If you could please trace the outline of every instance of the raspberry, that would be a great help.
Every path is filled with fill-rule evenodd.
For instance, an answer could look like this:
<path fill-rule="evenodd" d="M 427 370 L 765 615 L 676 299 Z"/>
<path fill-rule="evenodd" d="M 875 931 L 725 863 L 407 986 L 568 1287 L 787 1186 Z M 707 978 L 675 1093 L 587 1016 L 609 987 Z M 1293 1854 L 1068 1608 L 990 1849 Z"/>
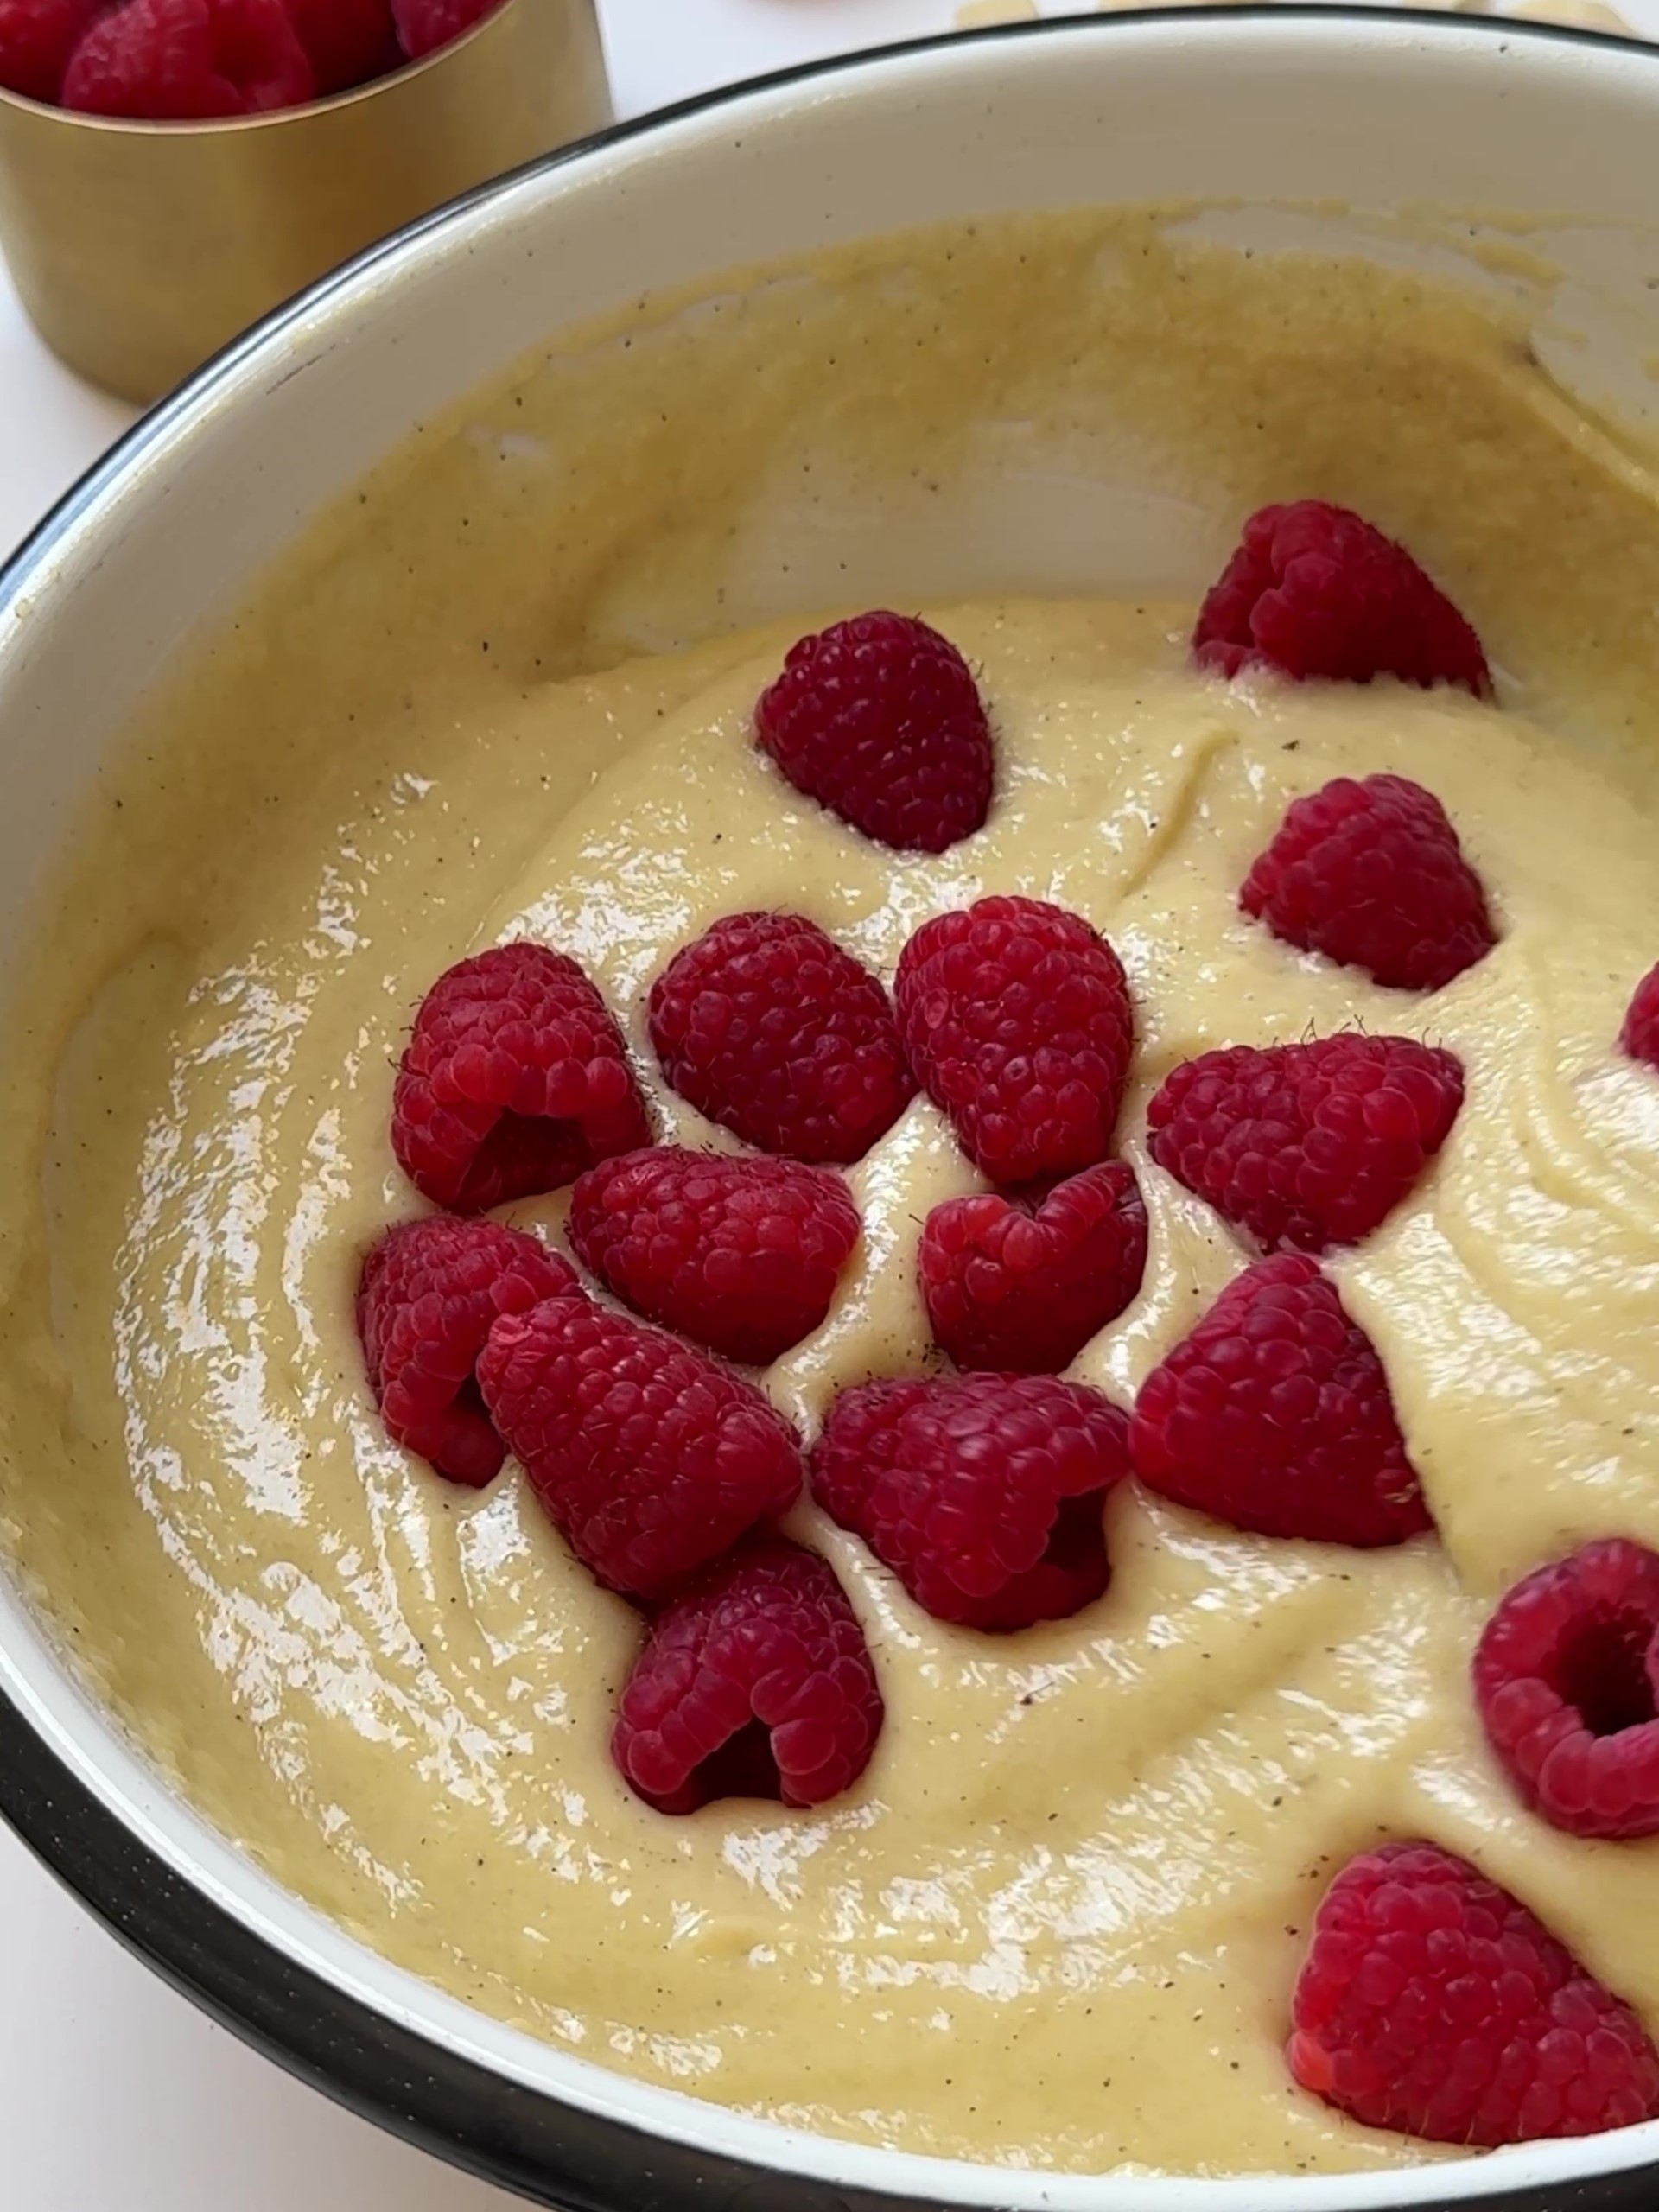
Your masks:
<path fill-rule="evenodd" d="M 1339 778 L 1292 804 L 1269 846 L 1255 862 L 1240 893 L 1240 906 L 1287 944 L 1365 971 L 1380 985 L 1418 991 L 1437 990 L 1484 957 L 1496 940 L 1480 880 L 1463 856 L 1457 834 L 1438 798 L 1407 778 L 1379 773 L 1360 782 Z"/>
<path fill-rule="evenodd" d="M 357 1319 L 372 1387 L 391 1439 L 430 1462 L 439 1473 L 457 1483 L 480 1488 L 493 1478 L 505 1459 L 505 1447 L 483 1408 L 474 1371 L 492 1325 L 502 1313 L 517 1313 L 579 1289 L 575 1270 L 532 1237 L 491 1223 L 459 1221 L 440 1215 L 397 1226 L 383 1235 L 365 1262 L 357 1297 Z"/>
<path fill-rule="evenodd" d="M 452 966 L 431 988 L 419 1010 L 395 1087 L 391 1139 L 396 1157 L 417 1189 L 435 1205 L 470 1214 L 568 1184 L 600 1159 L 650 1142 L 648 1117 L 618 1028 L 598 994 L 574 961 L 535 944 L 518 941 Z"/>
<path fill-rule="evenodd" d="M 106 3 L 106 0 L 0 0 L 0 87 L 47 105 L 58 101 L 67 62 L 81 35 Z"/>
<path fill-rule="evenodd" d="M 401 65 L 403 57 L 397 48 L 390 0 L 283 0 L 283 5 L 313 67 L 319 93 L 326 95 L 359 85 Z"/>
<path fill-rule="evenodd" d="M 309 60 L 279 0 L 128 0 L 93 22 L 73 53 L 62 83 L 62 105 L 72 110 L 132 119 L 187 120 L 270 111 L 302 105 L 315 97 L 316 86 Z"/>
<path fill-rule="evenodd" d="M 563 1298 L 495 1322 L 478 1365 L 478 1383 L 495 1425 L 573 1550 L 606 1586 L 649 1599 L 664 1597 L 696 1569 L 724 1552 L 759 1521 L 785 1511 L 799 1494 L 803 1463 L 791 1427 L 751 1384 L 704 1354 L 584 1298 Z"/>
<path fill-rule="evenodd" d="M 635 1152 L 602 1163 L 579 1179 L 572 1196 L 569 1232 L 578 1255 L 626 1305 L 731 1360 L 767 1364 L 820 1326 L 829 1312 L 840 1274 L 861 1233 L 861 1218 L 842 1182 L 830 1173 L 787 1160 L 723 1154 L 664 1147 Z"/>
<path fill-rule="evenodd" d="M 950 1199 L 932 1209 L 925 1228 L 919 1251 L 920 1280 L 935 1340 L 961 1369 L 1056 1374 L 1070 1364 L 1090 1339 L 1124 1311 L 1141 1288 L 1147 1248 L 1147 1216 L 1132 1169 L 1113 1160 L 1079 1173 L 1039 1197 L 988 1194 Z"/>
<path fill-rule="evenodd" d="M 964 1150 L 993 1181 L 1015 1184 L 1095 1166 L 1109 1151 L 1133 1049 L 1133 1007 L 1122 967 L 1109 944 L 1083 918 L 1043 901 L 1011 896 L 989 898 L 926 923 L 906 944 L 894 985 L 900 1028 L 914 1069 L 930 1096 L 950 1117 Z"/>
<path fill-rule="evenodd" d="M 409 59 L 418 59 L 450 43 L 480 20 L 494 11 L 503 0 L 391 0 L 401 48 Z"/>
<path fill-rule="evenodd" d="M 1301 2086 L 1365 2125 L 1470 2147 L 1492 2148 L 1538 2139 L 1598 2133 L 1659 2116 L 1659 2055 L 1635 2013 L 1586 1971 L 1528 1908 L 1466 1862 L 1427 1842 L 1395 1843 L 1354 1858 L 1333 1883 L 1318 1911 L 1311 1948 L 1295 1989 L 1287 2059 Z"/>
<path fill-rule="evenodd" d="M 1152 1155 L 1165 1169 L 1268 1250 L 1287 1243 L 1310 1251 L 1361 1241 L 1407 1196 L 1452 1130 L 1463 1099 L 1463 1071 L 1453 1054 L 1400 1037 L 1344 1033 L 1324 1040 L 1264 1049 L 1240 1046 L 1206 1053 L 1175 1067 L 1149 1104 Z"/>
<path fill-rule="evenodd" d="M 762 696 L 755 710 L 755 738 L 794 787 L 878 843 L 901 851 L 939 853 L 983 827 L 992 800 L 995 764 L 990 728 L 974 677 L 955 645 L 918 619 L 876 611 L 801 639 L 787 655 L 783 673 Z"/>
<path fill-rule="evenodd" d="M 1626 1054 L 1659 1071 L 1659 966 L 1656 966 L 1639 983 L 1632 997 L 1621 1033 L 1620 1043 Z"/>
<path fill-rule="evenodd" d="M 1231 677 L 1248 666 L 1269 666 L 1294 678 L 1364 683 L 1383 675 L 1426 688 L 1447 682 L 1485 697 L 1491 689 L 1488 666 L 1475 632 L 1406 551 L 1356 514 L 1323 502 L 1308 500 L 1262 509 L 1245 523 L 1241 544 L 1202 604 L 1192 643 L 1198 664 Z"/>
<path fill-rule="evenodd" d="M 754 1539 L 707 1572 L 658 1617 L 626 1688 L 613 1740 L 613 1758 L 638 1796 L 663 1813 L 686 1814 L 721 1797 L 759 1797 L 800 1808 L 823 1804 L 849 1789 L 868 1764 L 884 1719 L 883 1700 L 862 1630 L 832 1570 L 822 1559 L 777 1537 Z"/>
<path fill-rule="evenodd" d="M 649 1005 L 650 1036 L 669 1082 L 694 1107 L 758 1149 L 807 1160 L 850 1163 L 861 1158 L 903 1111 L 915 1089 L 887 996 L 877 980 L 813 923 L 791 914 L 751 912 L 728 916 L 678 953 L 652 988 Z"/>
<path fill-rule="evenodd" d="M 954 1379 L 877 1381 L 842 1392 L 834 1402 L 811 1462 L 815 1497 L 839 1523 L 861 1536 L 923 1609 L 940 1619 L 986 1630 L 1013 1630 L 1071 1615 L 1102 1595 L 1110 1580 L 1103 1518 L 1106 1492 L 1128 1472 L 1127 1423 L 1122 1411 L 1094 1390 L 1048 1377 L 980 1375 Z"/>
<path fill-rule="evenodd" d="M 1484 1632 L 1474 1662 L 1473 1686 L 1488 1738 L 1526 1804 L 1558 1828 L 1582 1837 L 1622 1840 L 1659 1834 L 1659 1554 L 1618 1538 L 1597 1541 L 1522 1580 L 1503 1599 Z"/>
<path fill-rule="evenodd" d="M 1286 1254 L 1258 1262 L 1238 1278 L 1141 1386 L 1129 1432 L 1135 1474 L 1147 1486 L 1179 1503 L 1258 1535 L 1370 1548 L 1398 1543 L 1433 1526 L 1395 1418 L 1386 1373 L 1370 1340 L 1347 1313 L 1334 1287 L 1308 1257 Z"/>

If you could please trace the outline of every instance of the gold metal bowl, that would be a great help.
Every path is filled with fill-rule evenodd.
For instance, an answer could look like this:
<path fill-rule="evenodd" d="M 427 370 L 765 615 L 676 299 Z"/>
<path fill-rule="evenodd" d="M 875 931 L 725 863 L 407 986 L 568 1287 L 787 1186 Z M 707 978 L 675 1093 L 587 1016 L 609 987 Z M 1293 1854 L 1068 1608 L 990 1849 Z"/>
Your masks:
<path fill-rule="evenodd" d="M 611 104 L 593 0 L 509 0 L 453 45 L 391 76 L 300 110 L 201 124 L 133 124 L 74 114 L 0 92 L 0 245 L 28 311 L 48 345 L 73 370 L 117 395 L 141 404 L 155 399 L 251 321 L 360 248 L 458 194 L 608 121 Z"/>

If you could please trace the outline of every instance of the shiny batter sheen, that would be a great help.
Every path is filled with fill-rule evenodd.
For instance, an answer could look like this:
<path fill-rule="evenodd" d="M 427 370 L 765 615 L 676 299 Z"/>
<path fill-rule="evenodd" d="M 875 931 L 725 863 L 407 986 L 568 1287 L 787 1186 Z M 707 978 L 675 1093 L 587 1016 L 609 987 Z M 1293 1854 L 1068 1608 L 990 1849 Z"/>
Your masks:
<path fill-rule="evenodd" d="M 914 2150 L 1070 2169 L 1343 2170 L 1443 2154 L 1353 2128 L 1288 2083 L 1280 2046 L 1310 1914 L 1344 1858 L 1390 1834 L 1436 1838 L 1511 1885 L 1659 2028 L 1656 1848 L 1572 1842 L 1521 1814 L 1484 1753 L 1464 1685 L 1472 1637 L 1504 1581 L 1585 1535 L 1616 1530 L 1659 1543 L 1659 1083 L 1612 1048 L 1631 985 L 1659 954 L 1656 511 L 1644 469 L 1565 404 L 1490 310 L 1392 276 L 1169 244 L 1155 218 L 1000 225 L 874 249 L 569 348 L 421 441 L 297 556 L 167 697 L 88 817 L 6 1053 L 0 1185 L 0 1516 L 32 1586 L 94 1681 L 198 1802 L 272 1871 L 395 1959 L 501 2017 L 606 2064 L 801 2125 Z M 448 1488 L 386 1442 L 365 1386 L 351 1314 L 357 1267 L 380 1227 L 416 1210 L 386 1141 L 391 1065 L 420 992 L 467 950 L 526 930 L 577 955 L 621 1012 L 665 1129 L 723 1142 L 664 1096 L 643 1046 L 644 993 L 673 950 L 723 912 L 774 904 L 804 911 L 886 974 L 922 918 L 993 888 L 1058 899 L 1107 930 L 1134 979 L 1141 1037 L 1123 1131 L 1153 1220 L 1145 1293 L 1076 1370 L 1122 1399 L 1243 1262 L 1227 1231 L 1145 1160 L 1146 1097 L 1183 1055 L 1361 1023 L 1445 1042 L 1465 1059 L 1469 1099 L 1437 1171 L 1338 1277 L 1382 1354 L 1444 1541 L 1370 1554 L 1254 1540 L 1122 1491 L 1109 1510 L 1114 1586 L 1085 1616 L 1001 1641 L 940 1628 L 804 1509 L 868 1625 L 890 1714 L 875 1764 L 849 1798 L 809 1817 L 746 1804 L 669 1821 L 622 1789 L 606 1740 L 639 1624 L 573 1565 L 513 1469 L 481 1496 Z M 1302 493 L 1345 499 L 1409 538 L 1483 630 L 1503 698 L 1202 682 L 1183 665 L 1192 604 L 1011 600 L 930 610 L 982 671 L 1001 762 L 988 828 L 943 858 L 893 860 L 794 796 L 751 750 L 747 710 L 801 623 L 721 637 L 725 577 L 774 544 L 753 518 L 790 489 L 804 513 L 827 474 L 911 529 L 938 483 L 983 454 L 989 423 L 1011 440 L 1113 435 L 1160 498 L 1185 502 L 1213 568 L 1250 505 Z M 1339 772 L 1413 775 L 1442 797 L 1489 888 L 1503 941 L 1448 990 L 1418 1001 L 1287 950 L 1236 912 L 1236 886 L 1290 799 Z M 975 1182 L 933 1109 L 919 1102 L 854 1176 L 866 1237 L 830 1322 L 766 1379 L 809 1431 L 837 1383 L 926 1363 L 912 1253 L 926 1208 Z M 847 601 L 901 596 L 901 579 L 849 575 Z M 510 1210 L 556 1236 L 558 1199 Z"/>

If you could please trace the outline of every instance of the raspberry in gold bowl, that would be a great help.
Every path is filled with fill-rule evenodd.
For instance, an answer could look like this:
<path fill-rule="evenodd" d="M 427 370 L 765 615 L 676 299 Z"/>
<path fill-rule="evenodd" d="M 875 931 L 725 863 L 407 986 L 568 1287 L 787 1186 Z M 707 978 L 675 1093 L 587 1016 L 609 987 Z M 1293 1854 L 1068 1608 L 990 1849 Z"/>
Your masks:
<path fill-rule="evenodd" d="M 300 7 L 298 20 L 318 31 L 320 81 L 294 36 L 245 96 L 260 103 L 247 112 L 219 113 L 189 84 L 87 83 L 79 97 L 95 111 L 60 105 L 47 89 L 62 67 L 29 80 L 35 93 L 8 91 L 0 67 L 0 245 L 26 308 L 51 348 L 79 373 L 118 395 L 148 405 L 237 334 L 377 238 L 406 226 L 455 195 L 610 120 L 609 97 L 592 0 L 509 0 L 412 63 L 397 49 L 365 66 L 334 29 L 335 0 Z M 153 120 L 169 93 L 196 119 Z M 210 79 L 204 98 L 235 98 L 239 87 Z M 103 33 L 95 3 L 73 12 Z"/>

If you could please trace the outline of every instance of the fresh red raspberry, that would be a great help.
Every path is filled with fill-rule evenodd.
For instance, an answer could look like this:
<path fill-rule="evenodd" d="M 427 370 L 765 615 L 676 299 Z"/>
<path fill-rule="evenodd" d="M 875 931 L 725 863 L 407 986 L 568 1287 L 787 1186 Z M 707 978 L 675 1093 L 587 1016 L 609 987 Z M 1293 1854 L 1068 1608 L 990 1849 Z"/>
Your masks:
<path fill-rule="evenodd" d="M 1433 1526 L 1395 1414 L 1388 1379 L 1376 1351 L 1313 1259 L 1283 1253 L 1256 1263 L 1230 1286 L 1196 1327 L 1147 1379 L 1140 1392 L 1129 1432 L 1135 1472 L 1146 1485 L 1178 1503 L 1259 1535 L 1371 1548 L 1398 1543 Z"/>
<path fill-rule="evenodd" d="M 758 1149 L 810 1161 L 855 1162 L 892 1126 L 915 1089 L 887 995 L 877 980 L 813 923 L 790 913 L 747 912 L 726 917 L 678 953 L 653 986 L 648 1006 L 651 1039 L 671 1085 L 698 1110 Z"/>
<path fill-rule="evenodd" d="M 1408 1195 L 1448 1136 L 1462 1103 L 1464 1071 L 1454 1054 L 1401 1037 L 1344 1033 L 1322 1040 L 1262 1049 L 1242 1046 L 1209 1052 L 1175 1067 L 1150 1103 L 1148 1116 L 1153 1155 L 1159 1164 L 1268 1251 L 1287 1243 L 1310 1251 L 1360 1242 Z"/>
<path fill-rule="evenodd" d="M 1247 666 L 1269 666 L 1294 678 L 1365 683 L 1383 675 L 1426 688 L 1447 682 L 1485 697 L 1491 690 L 1489 669 L 1475 632 L 1407 552 L 1355 513 L 1322 502 L 1307 500 L 1262 509 L 1246 522 L 1239 548 L 1202 604 L 1192 642 L 1198 664 L 1231 677 Z"/>
<path fill-rule="evenodd" d="M 1458 836 L 1439 798 L 1408 778 L 1380 773 L 1358 782 L 1344 777 L 1293 803 L 1268 848 L 1257 858 L 1241 890 L 1240 905 L 1285 943 L 1366 972 L 1380 985 L 1418 991 L 1437 990 L 1484 957 L 1497 940 L 1480 880 L 1463 855 Z"/>
<path fill-rule="evenodd" d="M 731 1548 L 755 1522 L 787 1510 L 799 1493 L 803 1471 L 798 1443 L 789 1424 L 752 1385 L 705 1354 L 586 1299 L 566 1297 L 495 1322 L 477 1366 L 479 1385 L 494 1424 L 575 1553 L 607 1587 L 651 1600 L 666 1596 L 696 1570 Z"/>
<path fill-rule="evenodd" d="M 1397 1842 L 1355 1858 L 1335 1880 L 1319 1910 L 1309 1954 L 1296 1986 L 1287 2056 L 1292 2074 L 1305 2088 L 1367 2126 L 1474 2148 L 1600 2133 L 1659 2117 L 1659 2055 L 1635 2013 L 1588 1973 L 1525 1905 L 1462 1859 L 1427 1842 Z"/>
<path fill-rule="evenodd" d="M 372 1248 L 363 1267 L 357 1298 L 357 1319 L 372 1387 L 392 1440 L 430 1462 L 439 1473 L 457 1483 L 479 1488 L 493 1479 L 505 1457 L 505 1447 L 485 1411 L 475 1382 L 474 1370 L 493 1323 L 503 1313 L 524 1313 L 543 1300 L 573 1294 L 580 1288 L 574 1268 L 533 1237 L 493 1224 L 436 1216 L 393 1227 Z"/>
<path fill-rule="evenodd" d="M 319 94 L 327 95 L 357 86 L 401 65 L 403 56 L 398 48 L 390 0 L 283 0 L 283 5 L 313 67 Z"/>
<path fill-rule="evenodd" d="M 764 1798 L 801 1808 L 823 1804 L 851 1787 L 866 1769 L 884 1723 L 883 1700 L 862 1630 L 831 1568 L 820 1558 L 779 1537 L 756 1537 L 709 1569 L 658 1617 L 624 1693 L 612 1744 L 614 1761 L 631 1789 L 660 1812 L 686 1815 L 720 1797 Z"/>
<path fill-rule="evenodd" d="M 185 120 L 271 111 L 302 105 L 315 98 L 317 86 L 310 63 L 280 0 L 128 0 L 94 22 L 76 48 L 64 77 L 61 102 L 68 109 L 130 119 Z"/>
<path fill-rule="evenodd" d="M 589 1269 L 634 1310 L 731 1359 L 764 1366 L 820 1326 L 829 1312 L 842 1270 L 861 1233 L 861 1217 L 842 1179 L 827 1171 L 788 1160 L 661 1147 L 607 1160 L 581 1178 L 573 1192 L 569 1226 L 575 1249 Z"/>
<path fill-rule="evenodd" d="M 1620 1043 L 1626 1054 L 1659 1071 L 1659 964 L 1640 982 L 1632 997 L 1621 1033 Z"/>
<path fill-rule="evenodd" d="M 874 611 L 802 639 L 788 653 L 783 673 L 762 696 L 755 710 L 755 738 L 793 786 L 875 842 L 898 850 L 939 853 L 982 828 L 989 811 L 995 773 L 989 723 L 973 674 L 956 646 L 919 619 Z"/>
<path fill-rule="evenodd" d="M 402 50 L 410 59 L 418 59 L 448 44 L 501 4 L 503 0 L 391 0 Z"/>
<path fill-rule="evenodd" d="M 1132 1168 L 1117 1160 L 1084 1171 L 1037 1196 L 982 1194 L 943 1202 L 927 1217 L 919 1249 L 919 1275 L 935 1340 L 961 1369 L 1058 1374 L 1092 1338 L 1124 1311 L 1141 1288 L 1147 1248 L 1147 1215 Z"/>
<path fill-rule="evenodd" d="M 1086 920 L 1045 901 L 998 895 L 934 918 L 916 932 L 901 954 L 894 987 L 900 1030 L 917 1075 L 935 1103 L 950 1116 L 963 1149 L 990 1179 L 1001 1184 L 1068 1174 L 1101 1161 L 1109 1149 L 1132 1052 L 1134 1019 L 1128 985 L 1116 952 Z"/>
<path fill-rule="evenodd" d="M 1093 1389 L 1043 1376 L 976 1375 L 960 1378 L 880 1380 L 842 1392 L 834 1402 L 810 1464 L 813 1493 L 833 1518 L 864 1540 L 924 1610 L 940 1619 L 986 1630 L 1014 1630 L 1075 1613 L 1103 1594 L 1110 1579 L 1103 1519 L 1106 1494 L 1128 1471 L 1126 1417 Z"/>
<path fill-rule="evenodd" d="M 108 0 L 0 0 L 0 86 L 42 104 L 58 101 L 67 62 L 79 40 Z"/>
<path fill-rule="evenodd" d="M 1503 1599 L 1484 1632 L 1472 1669 L 1476 1697 L 1489 1740 L 1525 1803 L 1556 1827 L 1582 1837 L 1622 1840 L 1659 1834 L 1659 1554 L 1625 1539 L 1598 1541 L 1523 1579 Z"/>
<path fill-rule="evenodd" d="M 431 988 L 419 1010 L 395 1087 L 391 1136 L 396 1157 L 416 1187 L 435 1205 L 471 1214 L 568 1184 L 599 1160 L 650 1142 L 650 1124 L 617 1025 L 577 963 L 538 944 L 518 941 L 452 966 Z"/>

